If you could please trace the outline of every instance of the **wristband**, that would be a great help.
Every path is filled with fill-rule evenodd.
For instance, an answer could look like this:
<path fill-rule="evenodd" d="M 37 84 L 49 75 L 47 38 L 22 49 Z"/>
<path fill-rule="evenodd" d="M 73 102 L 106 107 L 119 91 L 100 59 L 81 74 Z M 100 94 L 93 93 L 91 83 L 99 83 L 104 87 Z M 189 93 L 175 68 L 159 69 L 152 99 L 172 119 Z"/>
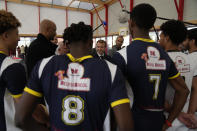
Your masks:
<path fill-rule="evenodd" d="M 172 127 L 172 123 L 167 120 L 165 122 L 168 127 Z"/>

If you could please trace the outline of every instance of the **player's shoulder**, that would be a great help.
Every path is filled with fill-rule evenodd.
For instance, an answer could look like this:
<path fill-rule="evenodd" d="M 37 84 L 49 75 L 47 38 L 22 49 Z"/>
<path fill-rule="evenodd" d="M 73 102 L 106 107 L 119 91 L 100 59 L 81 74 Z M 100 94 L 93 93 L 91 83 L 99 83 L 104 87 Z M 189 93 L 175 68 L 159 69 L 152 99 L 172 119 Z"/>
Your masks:
<path fill-rule="evenodd" d="M 15 70 L 20 70 L 21 69 L 25 70 L 24 66 L 20 63 L 20 61 L 8 56 L 6 57 L 4 57 L 4 59 L 2 61 L 0 69 L 0 76 L 7 68 L 8 70 L 8 67 L 12 68 L 10 69 L 14 71 Z"/>
<path fill-rule="evenodd" d="M 189 55 L 177 50 L 178 51 L 168 51 L 168 54 L 173 61 L 177 61 L 179 59 L 183 59 L 184 61 L 190 61 L 190 59 Z M 188 63 L 189 62 L 187 62 L 187 63 Z"/>
<path fill-rule="evenodd" d="M 197 57 L 197 51 L 195 51 L 193 52 L 188 54 L 189 57 Z"/>

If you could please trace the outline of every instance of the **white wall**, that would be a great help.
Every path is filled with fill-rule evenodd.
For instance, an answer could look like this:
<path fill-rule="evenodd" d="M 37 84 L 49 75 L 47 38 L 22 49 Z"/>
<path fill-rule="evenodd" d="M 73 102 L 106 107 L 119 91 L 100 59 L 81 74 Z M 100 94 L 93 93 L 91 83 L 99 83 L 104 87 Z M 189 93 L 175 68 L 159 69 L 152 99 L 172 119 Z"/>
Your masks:
<path fill-rule="evenodd" d="M 1 9 L 5 10 L 5 2 L 4 1 L 0 1 L 0 11 Z"/>
<path fill-rule="evenodd" d="M 41 13 L 40 17 L 41 21 L 44 19 L 48 19 L 52 21 L 56 24 L 57 29 L 57 33 L 58 35 L 62 35 L 64 30 L 66 27 L 66 12 L 65 10 L 50 8 L 45 7 L 41 7 L 40 10 L 40 15 Z"/>
<path fill-rule="evenodd" d="M 108 17 L 109 21 L 109 29 L 108 31 L 110 35 L 110 33 L 119 32 L 119 29 L 122 27 L 128 27 L 128 23 L 122 24 L 120 24 L 118 20 L 119 16 L 120 13 L 122 9 L 121 8 L 119 2 L 116 2 L 116 3 L 110 6 L 109 7 L 109 19 Z M 126 9 L 129 10 L 131 10 L 128 8 L 130 8 L 129 4 L 129 0 L 128 0 L 124 2 L 127 2 L 122 4 L 126 5 Z"/>
<path fill-rule="evenodd" d="M 39 23 L 38 19 L 37 15 L 38 17 L 38 8 L 36 6 L 26 5 L 12 3 L 8 3 L 8 6 L 7 4 L 8 11 L 12 12 L 16 17 L 17 18 L 18 18 L 22 25 L 21 29 L 20 27 L 19 29 L 19 33 L 22 34 L 37 34 L 39 31 L 38 27 Z"/>
<path fill-rule="evenodd" d="M 100 10 L 99 15 L 102 21 L 106 21 L 105 18 L 105 9 L 101 11 Z M 101 34 L 105 34 L 105 31 L 103 27 L 101 27 L 98 29 L 98 33 Z M 101 22 L 98 18 L 98 25 L 102 24 L 101 23 Z"/>
<path fill-rule="evenodd" d="M 158 16 L 171 19 L 178 19 L 178 14 L 173 0 L 134 0 L 134 6 L 141 3 L 148 3 L 152 5 L 156 10 L 157 12 L 157 16 Z M 113 33 L 118 32 L 121 27 L 128 27 L 128 24 L 120 24 L 118 21 L 118 16 L 121 10 L 119 2 L 117 2 L 110 6 L 109 7 L 109 34 Z M 185 0 L 184 15 L 184 20 L 188 21 L 191 20 L 197 20 L 197 0 Z M 130 0 L 122 0 L 123 5 L 126 5 L 127 10 L 130 10 Z M 155 25 L 155 26 L 159 26 L 165 21 L 157 19 Z M 97 35 L 102 35 L 106 34 L 104 32 L 99 30 L 99 34 Z M 95 24 L 96 18 L 95 16 L 94 19 L 94 24 Z M 101 11 L 100 11 L 101 13 L 104 9 Z M 95 27 L 95 25 L 93 26 Z"/>
<path fill-rule="evenodd" d="M 185 0 L 184 12 L 183 16 L 185 21 L 193 20 L 197 20 L 197 0 Z"/>
<path fill-rule="evenodd" d="M 136 0 L 134 4 L 134 6 L 141 3 L 148 3 L 152 5 L 156 10 L 157 12 L 157 16 L 171 19 L 177 19 L 178 17 L 175 5 L 173 0 L 145 0 L 147 1 L 143 0 Z M 158 26 L 159 26 L 164 22 L 166 21 L 160 20 L 156 20 L 156 21 L 155 25 Z"/>
<path fill-rule="evenodd" d="M 36 6 L 26 5 L 22 4 L 18 4 L 10 2 L 8 2 L 7 5 L 8 11 L 12 12 L 19 20 L 21 22 L 22 26 L 23 27 L 19 28 L 19 33 L 22 34 L 38 34 L 39 32 L 39 26 L 38 11 L 38 7 Z M 58 35 L 62 35 L 63 32 L 66 27 L 66 11 L 61 9 L 51 8 L 44 7 L 40 7 L 40 20 L 47 19 L 51 20 L 56 24 L 57 28 L 57 33 Z M 68 26 L 69 26 L 73 23 L 77 23 L 81 21 L 82 21 L 87 24 L 90 24 L 90 15 L 89 13 L 85 13 L 73 11 L 68 11 Z M 5 2 L 0 0 L 0 9 L 5 9 Z"/>
<path fill-rule="evenodd" d="M 94 30 L 97 26 L 96 23 L 97 17 L 96 13 L 94 14 L 93 15 L 93 28 Z M 94 35 L 98 35 L 97 32 L 98 31 L 94 31 L 93 35 L 94 33 Z"/>
<path fill-rule="evenodd" d="M 90 25 L 90 18 L 91 20 L 90 15 L 89 13 L 85 13 L 73 11 L 68 11 L 68 26 L 69 26 L 73 23 L 80 23 L 78 22 L 82 21 L 86 24 Z"/>

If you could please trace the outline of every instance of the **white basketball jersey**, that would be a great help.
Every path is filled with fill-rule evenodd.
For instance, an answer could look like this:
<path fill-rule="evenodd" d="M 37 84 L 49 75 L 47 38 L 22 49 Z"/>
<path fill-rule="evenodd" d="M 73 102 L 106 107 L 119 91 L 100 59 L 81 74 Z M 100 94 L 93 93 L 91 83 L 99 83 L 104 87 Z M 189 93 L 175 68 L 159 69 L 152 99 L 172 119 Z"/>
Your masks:
<path fill-rule="evenodd" d="M 185 64 L 187 68 L 190 64 L 190 74 L 188 71 L 187 73 L 183 72 L 180 71 L 180 72 L 183 77 L 185 77 L 185 81 L 187 85 L 189 90 L 191 91 L 192 82 L 193 76 L 197 76 L 197 52 L 194 52 L 189 54 L 181 55 L 184 53 L 178 52 L 169 52 L 169 56 L 171 57 L 174 62 L 176 62 L 176 57 L 179 56 L 183 57 L 185 60 Z M 177 119 L 176 118 L 172 124 L 174 126 L 169 128 L 168 127 L 167 131 L 196 131 L 196 129 L 189 129 L 182 123 Z M 184 112 L 187 112 L 188 109 L 190 96 L 189 95 L 186 103 L 183 109 Z M 167 90 L 167 94 L 169 91 L 169 89 L 173 89 L 168 87 Z M 186 57 L 184 56 L 187 55 Z"/>
<path fill-rule="evenodd" d="M 193 71 L 193 76 L 197 76 L 197 51 L 193 52 L 189 54 L 188 55 L 189 59 L 190 57 L 191 63 L 191 68 Z"/>
<path fill-rule="evenodd" d="M 185 81 L 186 84 L 189 90 L 191 91 L 192 82 L 193 78 L 193 71 L 191 67 L 191 61 L 189 56 L 188 55 L 178 51 L 174 52 L 168 52 L 168 54 L 175 64 L 177 68 L 177 69 L 181 74 L 181 75 Z M 167 89 L 166 94 L 167 100 L 172 104 L 174 96 L 174 90 L 169 83 Z M 187 112 L 188 109 L 190 96 L 188 96 L 186 103 L 183 109 L 184 112 Z"/>

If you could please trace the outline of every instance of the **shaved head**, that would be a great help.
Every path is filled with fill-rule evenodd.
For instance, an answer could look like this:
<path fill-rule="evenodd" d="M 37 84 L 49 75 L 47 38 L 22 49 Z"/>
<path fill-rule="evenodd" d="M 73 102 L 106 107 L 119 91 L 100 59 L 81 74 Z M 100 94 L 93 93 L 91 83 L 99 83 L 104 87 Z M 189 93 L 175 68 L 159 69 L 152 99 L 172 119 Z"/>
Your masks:
<path fill-rule="evenodd" d="M 40 33 L 44 35 L 47 39 L 52 40 L 53 40 L 56 35 L 56 24 L 54 22 L 47 19 L 45 19 L 41 22 L 40 27 Z"/>

